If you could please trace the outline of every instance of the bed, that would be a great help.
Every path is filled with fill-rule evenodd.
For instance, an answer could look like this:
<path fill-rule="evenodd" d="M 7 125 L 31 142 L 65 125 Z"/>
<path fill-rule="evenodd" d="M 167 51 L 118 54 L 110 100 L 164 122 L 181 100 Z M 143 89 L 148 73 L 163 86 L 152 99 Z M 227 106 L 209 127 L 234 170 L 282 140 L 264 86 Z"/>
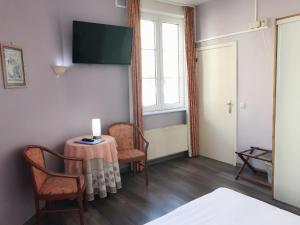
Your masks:
<path fill-rule="evenodd" d="M 190 202 L 159 218 L 146 224 L 147 225 L 300 225 L 300 216 L 290 213 L 258 200 L 247 196 L 226 188 L 219 188 L 211 193 Z"/>

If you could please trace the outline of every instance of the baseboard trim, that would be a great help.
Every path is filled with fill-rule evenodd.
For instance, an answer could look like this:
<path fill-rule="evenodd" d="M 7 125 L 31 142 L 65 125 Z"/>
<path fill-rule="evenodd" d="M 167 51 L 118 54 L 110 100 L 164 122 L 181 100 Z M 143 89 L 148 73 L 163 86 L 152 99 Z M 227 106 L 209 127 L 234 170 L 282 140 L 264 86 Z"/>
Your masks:
<path fill-rule="evenodd" d="M 148 164 L 149 166 L 154 165 L 160 163 L 164 163 L 162 162 L 168 161 L 172 159 L 179 158 L 188 157 L 188 150 L 183 152 L 182 152 L 158 158 L 150 160 L 148 160 Z M 120 169 L 120 172 L 123 173 L 130 172 L 130 167 L 128 166 L 130 165 L 126 166 Z"/>
<path fill-rule="evenodd" d="M 173 154 L 171 155 L 166 156 L 154 159 L 148 161 L 148 165 L 152 165 L 160 163 L 171 160 L 172 159 L 179 158 L 188 157 L 188 150 L 183 152 Z"/>

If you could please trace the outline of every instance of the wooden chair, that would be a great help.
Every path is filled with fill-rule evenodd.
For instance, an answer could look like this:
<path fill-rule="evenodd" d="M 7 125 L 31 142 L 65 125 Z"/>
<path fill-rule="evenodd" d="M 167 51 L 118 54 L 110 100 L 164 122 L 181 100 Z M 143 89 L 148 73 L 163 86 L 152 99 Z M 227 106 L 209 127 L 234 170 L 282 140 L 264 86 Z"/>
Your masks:
<path fill-rule="evenodd" d="M 133 124 L 127 123 L 118 123 L 111 125 L 108 129 L 108 134 L 116 139 L 118 151 L 118 159 L 120 163 L 131 163 L 135 174 L 137 170 L 137 165 L 144 167 L 145 177 L 145 182 L 148 187 L 148 179 L 147 156 L 147 152 L 149 143 L 142 134 L 141 130 Z M 139 136 L 143 139 L 145 146 L 143 151 L 137 149 L 134 145 L 134 132 L 137 132 Z"/>
<path fill-rule="evenodd" d="M 40 146 L 31 145 L 26 147 L 23 152 L 23 155 L 30 169 L 33 180 L 34 185 L 35 203 L 36 210 L 37 224 L 40 224 L 40 220 L 43 213 L 51 213 L 73 211 L 79 212 L 80 218 L 80 225 L 84 225 L 83 216 L 83 203 L 82 205 L 84 190 L 85 192 L 85 177 L 82 175 L 72 175 L 53 172 L 46 168 L 44 153 L 45 152 L 49 153 L 54 156 L 62 160 L 66 160 L 77 161 L 81 162 L 83 172 L 83 159 L 75 158 L 69 158 L 54 152 L 44 147 Z M 69 199 L 76 199 L 78 203 L 79 207 L 78 208 L 64 209 L 50 209 L 47 204 L 52 201 L 63 200 L 67 200 Z M 40 207 L 40 200 L 46 201 L 46 207 L 42 209 Z M 87 199 L 85 198 L 85 209 L 87 209 Z"/>

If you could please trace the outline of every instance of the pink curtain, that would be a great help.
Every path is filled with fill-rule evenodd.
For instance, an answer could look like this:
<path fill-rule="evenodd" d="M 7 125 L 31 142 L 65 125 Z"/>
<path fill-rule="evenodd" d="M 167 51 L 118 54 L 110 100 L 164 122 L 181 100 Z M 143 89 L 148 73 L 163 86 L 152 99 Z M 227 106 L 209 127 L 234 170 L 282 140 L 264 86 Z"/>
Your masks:
<path fill-rule="evenodd" d="M 196 59 L 195 38 L 194 15 L 194 8 L 190 7 L 184 7 L 185 27 L 185 35 L 186 55 L 188 74 L 188 80 L 189 110 L 190 132 L 190 156 L 195 157 L 199 155 L 199 110 L 198 85 L 198 81 L 196 73 Z"/>
<path fill-rule="evenodd" d="M 142 88 L 141 57 L 141 46 L 140 23 L 141 16 L 140 7 L 140 0 L 128 0 L 128 22 L 129 26 L 133 28 L 133 43 L 132 56 L 131 69 L 132 89 L 133 123 L 138 127 L 139 127 L 142 132 L 144 131 L 143 118 L 142 92 Z M 136 133 L 134 138 L 135 142 L 136 148 L 143 150 L 144 148 L 144 144 L 143 140 L 139 137 L 137 133 Z"/>

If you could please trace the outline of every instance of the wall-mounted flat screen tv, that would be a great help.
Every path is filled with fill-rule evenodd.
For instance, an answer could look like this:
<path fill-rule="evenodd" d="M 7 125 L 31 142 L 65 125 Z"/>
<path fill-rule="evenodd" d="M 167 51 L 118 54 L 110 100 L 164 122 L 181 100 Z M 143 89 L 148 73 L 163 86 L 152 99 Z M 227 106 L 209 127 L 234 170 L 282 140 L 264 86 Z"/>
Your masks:
<path fill-rule="evenodd" d="M 118 64 L 127 65 L 131 64 L 132 42 L 133 31 L 132 28 L 126 27 L 109 25 L 77 21 L 73 21 L 73 63 L 92 64 Z"/>

